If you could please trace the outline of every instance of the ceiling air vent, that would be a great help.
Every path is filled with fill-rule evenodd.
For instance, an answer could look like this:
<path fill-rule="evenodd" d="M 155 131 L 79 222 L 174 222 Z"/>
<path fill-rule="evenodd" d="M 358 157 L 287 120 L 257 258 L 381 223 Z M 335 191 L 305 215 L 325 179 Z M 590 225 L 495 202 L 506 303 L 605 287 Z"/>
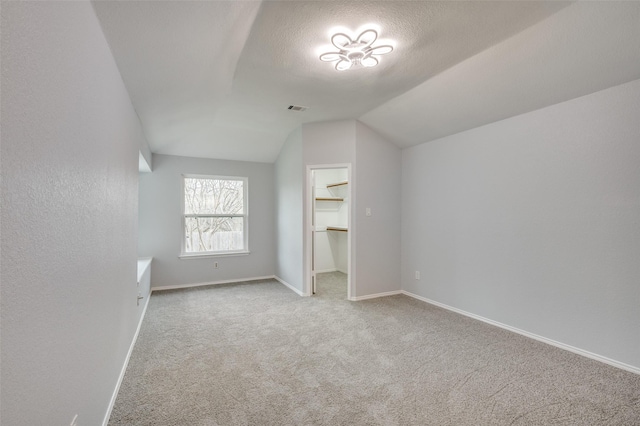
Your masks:
<path fill-rule="evenodd" d="M 288 110 L 294 111 L 298 111 L 301 112 L 307 110 L 308 108 L 304 106 L 292 105 L 291 104 L 288 108 Z"/>

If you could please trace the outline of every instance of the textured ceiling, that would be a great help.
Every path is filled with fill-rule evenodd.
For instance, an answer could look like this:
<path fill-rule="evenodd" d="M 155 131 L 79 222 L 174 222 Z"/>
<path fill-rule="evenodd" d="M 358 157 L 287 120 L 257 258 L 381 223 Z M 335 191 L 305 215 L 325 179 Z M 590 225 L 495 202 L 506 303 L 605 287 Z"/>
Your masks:
<path fill-rule="evenodd" d="M 153 152 L 188 156 L 269 162 L 274 162 L 287 135 L 301 123 L 357 117 L 400 146 L 412 145 L 591 92 L 609 86 L 640 77 L 638 70 L 638 3 L 573 4 L 558 2 L 304 1 L 117 2 L 101 1 L 93 3 Z M 322 46 L 330 50 L 329 31 L 337 26 L 354 30 L 373 22 L 380 28 L 380 38 L 393 40 L 396 50 L 381 57 L 379 67 L 336 72 L 333 64 L 317 60 Z M 305 113 L 286 110 L 290 103 L 310 107 Z"/>
<path fill-rule="evenodd" d="M 359 119 L 401 147 L 415 145 L 547 106 L 640 78 L 640 2 L 582 2 L 574 5 L 475 56 L 471 57 L 414 88 L 363 115 Z"/>

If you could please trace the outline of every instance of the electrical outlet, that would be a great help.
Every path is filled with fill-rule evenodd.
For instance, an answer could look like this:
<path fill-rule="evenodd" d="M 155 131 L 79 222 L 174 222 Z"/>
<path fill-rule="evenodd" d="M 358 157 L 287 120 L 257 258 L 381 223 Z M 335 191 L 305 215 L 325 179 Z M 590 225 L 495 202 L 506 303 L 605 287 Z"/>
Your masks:
<path fill-rule="evenodd" d="M 70 426 L 77 426 L 77 422 L 78 414 L 76 414 L 73 418 L 70 424 Z"/>
<path fill-rule="evenodd" d="M 415 278 L 416 280 L 420 280 L 420 271 L 415 271 Z"/>
<path fill-rule="evenodd" d="M 219 266 L 218 262 L 214 262 L 214 269 L 218 269 L 219 267 Z"/>
<path fill-rule="evenodd" d="M 368 207 L 365 210 L 365 215 L 368 216 L 372 216 L 371 209 L 372 208 Z"/>

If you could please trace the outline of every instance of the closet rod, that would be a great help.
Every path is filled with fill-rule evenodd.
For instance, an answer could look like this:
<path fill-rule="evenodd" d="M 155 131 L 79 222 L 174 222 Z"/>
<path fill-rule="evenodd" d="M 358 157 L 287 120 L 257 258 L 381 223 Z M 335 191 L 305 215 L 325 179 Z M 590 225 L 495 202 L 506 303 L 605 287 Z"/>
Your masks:
<path fill-rule="evenodd" d="M 328 231 L 335 231 L 344 232 L 348 232 L 348 230 L 347 228 L 337 227 L 333 227 L 327 226 L 326 229 Z"/>
<path fill-rule="evenodd" d="M 316 197 L 316 201 L 337 201 L 341 202 L 345 200 L 343 198 L 335 197 Z"/>

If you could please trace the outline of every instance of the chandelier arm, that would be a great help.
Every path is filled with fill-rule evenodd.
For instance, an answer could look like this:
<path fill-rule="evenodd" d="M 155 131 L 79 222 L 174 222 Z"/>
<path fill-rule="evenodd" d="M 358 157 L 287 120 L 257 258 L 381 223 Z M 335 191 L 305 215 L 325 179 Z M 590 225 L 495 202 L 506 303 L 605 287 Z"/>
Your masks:
<path fill-rule="evenodd" d="M 392 52 L 393 50 L 393 46 L 389 45 L 380 45 L 382 46 L 378 46 L 371 48 L 371 54 L 378 55 L 386 54 Z"/>
<path fill-rule="evenodd" d="M 365 67 L 373 67 L 377 65 L 378 65 L 379 61 L 375 57 L 371 56 L 364 58 L 361 60 L 361 64 Z"/>
<path fill-rule="evenodd" d="M 340 50 L 343 50 L 345 46 L 349 46 L 348 45 L 353 43 L 353 42 L 349 36 L 343 33 L 337 33 L 332 36 L 331 40 L 332 44 Z M 338 38 L 340 40 L 335 40 Z"/>
<path fill-rule="evenodd" d="M 340 52 L 327 52 L 320 55 L 319 58 L 321 61 L 330 62 L 336 61 L 340 59 Z"/>
<path fill-rule="evenodd" d="M 357 37 L 356 43 L 362 44 L 366 47 L 368 47 L 377 40 L 378 36 L 378 34 L 375 30 L 371 29 L 369 29 L 364 31 Z M 367 42 L 367 37 L 371 37 L 370 38 Z"/>
<path fill-rule="evenodd" d="M 347 59 L 348 60 L 341 60 L 336 63 L 335 69 L 338 71 L 344 71 L 350 69 L 352 66 L 353 65 L 351 61 Z"/>

